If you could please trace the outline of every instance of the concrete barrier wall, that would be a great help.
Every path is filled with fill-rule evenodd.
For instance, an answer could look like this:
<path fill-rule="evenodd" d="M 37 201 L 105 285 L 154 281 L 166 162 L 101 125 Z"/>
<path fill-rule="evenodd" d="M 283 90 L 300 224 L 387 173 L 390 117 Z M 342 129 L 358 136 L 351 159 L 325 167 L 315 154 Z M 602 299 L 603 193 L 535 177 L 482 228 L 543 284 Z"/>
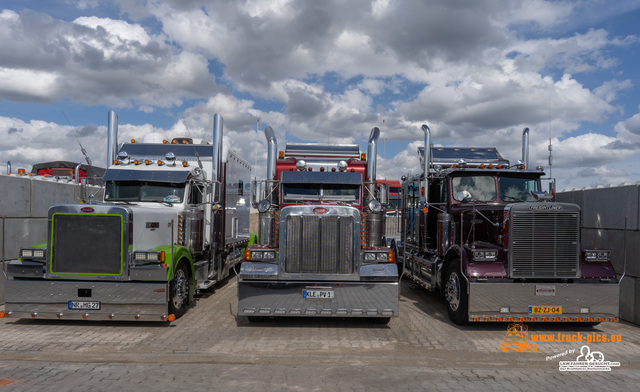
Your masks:
<path fill-rule="evenodd" d="M 49 207 L 56 204 L 73 203 L 81 201 L 82 191 L 81 186 L 66 180 L 44 179 L 40 177 L 0 175 L 0 217 L 4 217 L 4 227 L 0 220 L 0 262 L 16 259 L 20 248 L 34 245 L 47 240 L 47 219 Z M 86 186 L 87 194 L 94 194 L 94 200 L 103 200 L 103 188 L 92 186 Z M 0 304 L 4 304 L 4 273 L 0 273 Z M 0 266 L 5 266 L 1 262 Z"/>
<path fill-rule="evenodd" d="M 582 248 L 593 248 L 610 249 L 612 262 L 619 277 L 623 277 L 620 287 L 620 318 L 640 325 L 640 194 L 640 184 L 624 186 L 566 191 L 557 193 L 556 201 L 574 203 L 580 205 L 582 209 Z"/>

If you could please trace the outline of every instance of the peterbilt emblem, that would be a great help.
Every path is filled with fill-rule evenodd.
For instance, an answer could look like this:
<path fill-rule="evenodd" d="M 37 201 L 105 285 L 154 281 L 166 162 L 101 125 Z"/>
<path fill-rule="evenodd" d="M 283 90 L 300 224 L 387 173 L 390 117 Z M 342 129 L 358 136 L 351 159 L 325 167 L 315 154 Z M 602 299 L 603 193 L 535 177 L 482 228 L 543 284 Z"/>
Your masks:
<path fill-rule="evenodd" d="M 91 213 L 94 212 L 94 208 L 90 207 L 83 207 L 82 209 L 81 207 L 81 212 L 87 213 Z"/>
<path fill-rule="evenodd" d="M 313 212 L 316 214 L 323 214 L 327 213 L 327 209 L 322 207 L 316 207 L 318 208 L 314 208 Z"/>
<path fill-rule="evenodd" d="M 535 205 L 530 205 L 529 208 L 531 210 L 543 210 L 548 211 L 546 210 L 551 210 L 555 211 L 564 209 L 562 208 L 564 207 L 560 205 L 556 205 L 540 204 L 541 205 L 533 204 Z"/>

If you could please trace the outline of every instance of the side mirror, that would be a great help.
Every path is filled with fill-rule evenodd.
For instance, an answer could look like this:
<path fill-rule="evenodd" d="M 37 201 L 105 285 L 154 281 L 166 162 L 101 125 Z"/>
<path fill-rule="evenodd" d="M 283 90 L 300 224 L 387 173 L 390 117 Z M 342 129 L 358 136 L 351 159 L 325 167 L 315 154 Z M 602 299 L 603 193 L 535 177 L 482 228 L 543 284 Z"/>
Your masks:
<path fill-rule="evenodd" d="M 386 183 L 380 183 L 379 186 L 379 190 L 378 199 L 380 203 L 381 204 L 385 206 L 389 204 L 389 185 Z"/>
<path fill-rule="evenodd" d="M 221 184 L 218 182 L 213 182 L 212 185 L 211 191 L 213 204 L 216 204 L 220 202 L 220 196 Z"/>
<path fill-rule="evenodd" d="M 263 181 L 259 181 L 253 180 L 251 183 L 251 202 L 253 207 L 256 208 L 260 201 L 264 199 L 264 196 L 265 184 Z"/>
<path fill-rule="evenodd" d="M 545 192 L 537 192 L 531 191 L 532 196 L 537 200 L 542 201 L 552 201 L 554 197 L 552 194 L 549 194 Z"/>

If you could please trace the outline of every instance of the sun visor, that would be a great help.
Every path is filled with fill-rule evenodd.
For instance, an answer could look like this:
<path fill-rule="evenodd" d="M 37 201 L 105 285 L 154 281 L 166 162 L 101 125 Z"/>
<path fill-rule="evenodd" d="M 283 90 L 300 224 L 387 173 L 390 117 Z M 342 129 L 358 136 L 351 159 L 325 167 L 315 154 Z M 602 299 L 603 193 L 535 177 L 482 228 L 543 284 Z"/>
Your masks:
<path fill-rule="evenodd" d="M 298 171 L 286 171 L 281 173 L 281 183 L 295 183 L 299 184 L 310 183 L 347 184 L 362 184 L 362 174 L 355 172 L 320 172 Z"/>
<path fill-rule="evenodd" d="M 105 173 L 103 179 L 106 181 L 143 181 L 162 182 L 185 183 L 190 173 L 188 170 L 178 171 L 152 171 L 132 170 L 108 169 Z"/>

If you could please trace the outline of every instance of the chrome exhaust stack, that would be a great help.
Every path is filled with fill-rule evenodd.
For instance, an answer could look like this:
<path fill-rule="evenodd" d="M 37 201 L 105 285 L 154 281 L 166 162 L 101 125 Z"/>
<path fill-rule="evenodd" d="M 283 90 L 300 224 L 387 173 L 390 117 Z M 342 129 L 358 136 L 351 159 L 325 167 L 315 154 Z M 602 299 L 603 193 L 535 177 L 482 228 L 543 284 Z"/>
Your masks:
<path fill-rule="evenodd" d="M 222 163 L 223 132 L 223 119 L 220 114 L 216 113 L 214 116 L 213 133 L 213 151 L 212 162 L 213 166 L 212 171 L 212 181 L 216 182 L 220 182 L 220 174 Z"/>
<path fill-rule="evenodd" d="M 377 168 L 377 143 L 380 133 L 379 128 L 375 127 L 372 129 L 368 143 L 368 149 L 367 154 L 368 158 L 367 167 L 369 175 L 368 181 L 375 182 L 377 173 L 376 174 Z"/>
<path fill-rule="evenodd" d="M 529 167 L 529 129 L 530 128 L 526 127 L 523 129 L 522 136 L 522 161 L 526 169 L 530 168 Z"/>
<path fill-rule="evenodd" d="M 267 169 L 267 173 L 266 180 L 274 180 L 276 173 L 277 144 L 275 133 L 271 126 L 267 126 L 264 132 L 267 141 L 268 147 Z"/>
<path fill-rule="evenodd" d="M 118 140 L 117 133 L 118 135 L 118 117 L 114 111 L 108 111 L 108 136 L 107 157 L 108 161 L 106 166 L 107 168 L 112 165 L 117 158 Z"/>
<path fill-rule="evenodd" d="M 259 190 L 261 194 L 257 199 L 261 199 L 258 205 L 259 216 L 258 241 L 260 245 L 269 245 L 275 243 L 274 227 L 275 223 L 275 216 L 273 210 L 278 208 L 279 197 L 277 181 L 275 181 L 276 173 L 277 147 L 277 141 L 274 130 L 271 126 L 267 126 L 264 131 L 268 147 L 267 166 L 267 174 L 262 186 L 256 185 L 256 190 Z"/>
<path fill-rule="evenodd" d="M 421 182 L 421 187 L 423 191 L 421 194 L 421 200 L 424 204 L 424 206 L 428 206 L 428 196 L 429 192 L 428 177 L 429 169 L 431 158 L 431 132 L 429 127 L 425 123 L 421 127 L 425 134 L 424 145 L 424 153 L 423 170 L 424 176 Z"/>

